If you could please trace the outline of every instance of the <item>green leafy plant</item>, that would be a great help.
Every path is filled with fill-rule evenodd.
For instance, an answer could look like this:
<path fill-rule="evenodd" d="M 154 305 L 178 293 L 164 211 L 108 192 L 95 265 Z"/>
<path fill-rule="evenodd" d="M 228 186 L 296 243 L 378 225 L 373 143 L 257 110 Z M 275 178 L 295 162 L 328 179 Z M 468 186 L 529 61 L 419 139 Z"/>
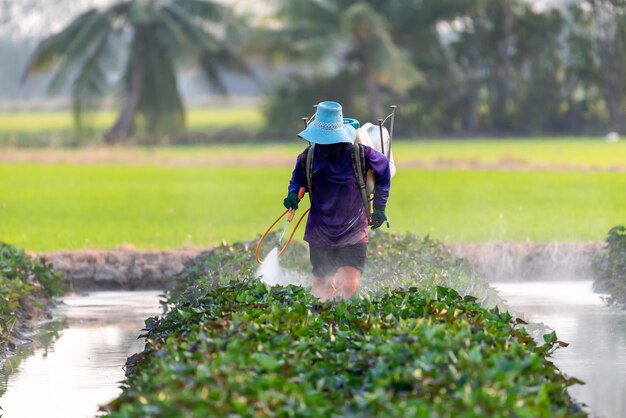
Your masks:
<path fill-rule="evenodd" d="M 44 259 L 33 259 L 27 256 L 24 251 L 11 245 L 0 242 L 0 353 L 6 348 L 12 337 L 18 333 L 20 327 L 25 325 L 29 320 L 44 312 L 48 300 L 52 297 L 61 295 L 63 291 L 63 284 L 61 275 L 53 271 L 51 266 Z"/>
<path fill-rule="evenodd" d="M 361 283 L 362 291 L 367 292 L 382 288 L 405 286 L 416 286 L 423 289 L 433 289 L 437 286 L 447 286 L 455 289 L 464 295 L 474 295 L 486 306 L 493 306 L 501 302 L 497 294 L 484 280 L 477 276 L 470 264 L 465 260 L 453 257 L 441 243 L 428 237 L 421 238 L 413 234 L 399 235 L 380 232 L 370 233 L 370 241 L 368 247 L 368 259 Z M 234 279 L 245 279 L 253 276 L 258 266 L 253 255 L 257 241 L 248 241 L 231 244 L 224 244 L 200 255 L 188 263 L 176 281 L 170 295 L 170 301 L 174 303 L 182 293 L 202 295 L 206 291 Z M 300 243 L 294 242 L 281 259 L 281 265 L 297 274 L 311 274 L 307 247 Z M 269 253 L 269 246 L 276 242 L 277 235 L 270 235 L 265 239 L 266 244 L 261 250 L 261 254 Z"/>
<path fill-rule="evenodd" d="M 606 241 L 606 247 L 599 254 L 594 261 L 593 268 L 595 276 L 594 287 L 595 291 L 610 293 L 609 303 L 616 303 L 626 306 L 626 227 L 619 225 L 610 229 Z"/>
<path fill-rule="evenodd" d="M 329 416 L 443 416 L 577 417 L 586 415 L 567 393 L 567 387 L 581 381 L 563 375 L 549 360 L 551 353 L 562 344 L 554 334 L 547 335 L 543 344 L 537 344 L 509 313 L 482 307 L 474 297 L 461 295 L 454 290 L 439 286 L 429 290 L 412 288 L 383 289 L 346 301 L 321 303 L 306 289 L 292 285 L 269 287 L 256 278 L 215 286 L 200 297 L 183 299 L 162 318 L 147 320 L 146 349 L 134 357 L 122 395 L 105 408 L 109 417 L 230 416 L 306 417 Z"/>

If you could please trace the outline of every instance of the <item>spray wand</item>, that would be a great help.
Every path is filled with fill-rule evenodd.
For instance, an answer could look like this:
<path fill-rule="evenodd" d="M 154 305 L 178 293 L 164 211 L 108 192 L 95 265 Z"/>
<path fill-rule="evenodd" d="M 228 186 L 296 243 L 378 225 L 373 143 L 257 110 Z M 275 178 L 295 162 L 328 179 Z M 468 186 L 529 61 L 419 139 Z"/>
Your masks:
<path fill-rule="evenodd" d="M 289 224 L 292 220 L 295 214 L 295 210 L 291 208 L 288 212 L 287 219 L 285 223 L 284 227 L 278 239 L 276 244 L 276 248 L 281 249 L 282 240 L 289 225 Z"/>
<path fill-rule="evenodd" d="M 279 251 L 278 256 L 282 256 L 291 242 L 294 235 L 303 219 L 307 215 L 310 210 L 310 208 L 305 211 L 301 216 L 291 234 L 286 244 L 281 248 L 283 238 L 290 223 L 293 219 L 295 215 L 295 209 L 291 208 L 284 211 L 267 229 L 257 244 L 255 252 L 255 256 L 256 260 L 259 264 L 263 264 L 259 257 L 259 251 L 262 243 L 266 237 L 276 224 L 287 214 L 285 225 L 280 236 L 277 241 L 276 246 Z M 306 191 L 304 187 L 300 187 L 298 194 L 298 199 L 302 199 Z"/>

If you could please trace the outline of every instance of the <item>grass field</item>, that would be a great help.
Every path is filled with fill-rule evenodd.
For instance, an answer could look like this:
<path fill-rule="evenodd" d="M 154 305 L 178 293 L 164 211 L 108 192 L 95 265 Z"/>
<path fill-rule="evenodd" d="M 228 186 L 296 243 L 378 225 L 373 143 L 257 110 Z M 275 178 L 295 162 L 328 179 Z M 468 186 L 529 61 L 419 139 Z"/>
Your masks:
<path fill-rule="evenodd" d="M 551 139 L 546 138 L 487 140 L 429 140 L 420 138 L 412 140 L 398 140 L 394 142 L 394 158 L 399 168 L 436 168 L 530 170 L 553 170 L 568 171 L 603 170 L 626 171 L 626 141 L 608 143 L 599 138 Z M 22 161 L 41 162 L 48 161 L 118 163 L 126 163 L 156 165 L 200 165 L 292 166 L 295 155 L 303 150 L 307 143 L 294 137 L 291 141 L 281 143 L 261 141 L 253 143 L 225 145 L 217 144 L 206 146 L 98 148 L 89 147 L 69 149 L 49 148 L 22 149 L 0 148 L 0 162 Z"/>
<path fill-rule="evenodd" d="M 0 112 L 0 149 L 7 148 L 75 147 L 88 146 L 101 143 L 103 135 L 115 122 L 117 115 L 115 111 L 107 110 L 85 116 L 85 129 L 79 136 L 74 129 L 74 122 L 72 112 L 66 111 Z M 257 108 L 249 106 L 230 106 L 224 107 L 190 108 L 186 114 L 187 137 L 194 137 L 194 141 L 205 141 L 209 139 L 213 142 L 219 137 L 228 136 L 254 137 L 262 128 L 263 124 L 262 114 Z M 140 135 L 133 140 L 140 143 L 163 143 L 163 138 L 148 138 Z M 177 141 L 186 140 L 178 134 Z"/>
<path fill-rule="evenodd" d="M 626 171 L 626 141 L 615 143 L 609 143 L 599 138 L 566 138 L 554 139 L 544 138 L 522 139 L 508 139 L 436 140 L 419 138 L 413 140 L 399 139 L 393 145 L 395 162 L 401 167 L 412 167 L 422 163 L 429 167 L 470 168 L 482 168 L 525 169 L 608 169 L 615 168 Z M 207 155 L 223 158 L 237 156 L 243 159 L 268 154 L 276 161 L 286 158 L 290 160 L 308 144 L 295 138 L 287 144 L 246 144 L 206 147 L 160 147 L 138 150 L 156 157 L 200 158 Z"/>
<path fill-rule="evenodd" d="M 253 107 L 247 106 L 237 107 L 230 106 L 226 107 L 214 107 L 189 109 L 186 115 L 187 125 L 190 130 L 213 129 L 236 126 L 242 129 L 258 129 L 262 123 L 262 117 L 260 111 Z M 67 131 L 73 130 L 73 116 L 70 111 L 62 110 L 63 111 L 19 112 L 12 112 L 0 113 L 0 133 L 25 133 Z M 95 129 L 103 131 L 112 126 L 118 113 L 112 110 L 104 110 L 90 117 Z"/>
<path fill-rule="evenodd" d="M 543 168 L 560 164 L 561 169 L 594 167 L 626 169 L 626 140 L 609 144 L 601 138 L 564 138 L 441 140 L 416 139 L 418 140 L 397 140 L 394 145 L 394 157 L 399 164 L 413 165 L 420 164 L 455 167 L 459 168 L 481 166 L 485 168 Z M 30 112 L 0 112 L 0 147 L 40 146 L 50 144 L 63 144 L 80 145 L 73 138 L 73 119 L 70 111 Z M 187 126 L 191 132 L 219 132 L 224 129 L 233 128 L 240 132 L 256 132 L 263 128 L 263 118 L 260 110 L 248 104 L 235 105 L 228 104 L 222 107 L 190 108 L 187 113 Z M 189 147 L 185 148 L 152 148 L 146 151 L 152 155 L 161 155 L 198 158 L 205 155 L 215 156 L 220 148 Z M 92 118 L 95 130 L 94 138 L 86 142 L 93 144 L 105 130 L 111 126 L 117 115 L 113 110 L 100 112 Z M 278 155 L 288 157 L 303 147 L 304 143 L 295 139 L 294 132 L 294 141 L 289 145 L 273 149 Z M 239 155 L 244 155 L 248 152 L 255 152 L 267 145 L 253 146 L 246 145 L 234 148 Z M 224 152 L 230 156 L 233 148 L 226 148 Z"/>
<path fill-rule="evenodd" d="M 615 166 L 626 168 L 626 140 L 615 143 L 609 143 L 600 138 L 537 138 L 527 139 L 513 138 L 509 139 L 435 140 L 397 141 L 394 145 L 394 158 L 400 163 L 418 160 L 423 161 L 445 163 L 463 162 L 465 166 L 471 166 L 478 163 L 487 164 L 494 164 L 503 168 L 530 165 L 535 168 L 548 168 L 555 165 L 562 167 L 569 166 L 573 168 L 590 167 L 598 167 L 607 168 Z"/>
<path fill-rule="evenodd" d="M 0 239 L 34 251 L 85 248 L 112 248 L 125 243 L 144 248 L 168 248 L 187 245 L 210 246 L 223 241 L 249 239 L 261 233 L 282 210 L 282 202 L 291 171 L 291 167 L 195 167 L 138 165 L 0 164 Z M 601 241 L 610 227 L 626 220 L 626 172 L 611 172 L 402 169 L 394 179 L 388 210 L 394 232 L 410 231 L 449 242 L 524 241 L 542 242 L 563 241 Z"/>

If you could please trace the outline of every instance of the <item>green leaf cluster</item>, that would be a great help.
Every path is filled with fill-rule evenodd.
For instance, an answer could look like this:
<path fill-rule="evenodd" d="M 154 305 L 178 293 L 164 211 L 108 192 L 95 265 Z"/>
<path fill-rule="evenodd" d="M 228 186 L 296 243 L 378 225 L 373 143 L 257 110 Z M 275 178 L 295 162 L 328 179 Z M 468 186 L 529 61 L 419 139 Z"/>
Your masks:
<path fill-rule="evenodd" d="M 42 259 L 33 259 L 26 255 L 24 251 L 11 245 L 0 242 L 0 352 L 4 350 L 23 322 L 33 317 L 35 313 L 42 310 L 45 306 L 48 299 L 52 297 L 61 295 L 63 291 L 63 284 L 61 275 L 53 270 L 50 264 Z"/>
<path fill-rule="evenodd" d="M 472 295 L 478 297 L 483 306 L 493 306 L 501 303 L 501 299 L 486 281 L 477 276 L 470 264 L 464 259 L 453 257 L 443 244 L 428 237 L 421 238 L 413 234 L 398 235 L 375 231 L 370 233 L 366 266 L 361 281 L 361 291 L 366 293 L 380 288 L 416 286 L 422 289 L 433 289 L 437 286 L 444 286 L 453 288 L 463 295 Z M 201 296 L 208 290 L 235 279 L 248 279 L 253 277 L 258 266 L 253 255 L 257 241 L 247 241 L 230 245 L 226 243 L 200 255 L 188 263 L 177 279 L 170 293 L 171 301 L 175 302 L 181 294 Z M 296 275 L 309 275 L 311 268 L 309 262 L 307 246 L 294 241 L 281 259 L 281 265 Z M 278 235 L 268 235 L 265 243 L 275 243 Z M 261 259 L 270 249 L 269 245 L 261 247 Z"/>
<path fill-rule="evenodd" d="M 594 287 L 596 291 L 610 293 L 609 303 L 615 303 L 621 305 L 626 306 L 626 227 L 621 224 L 610 229 L 606 241 L 606 247 L 599 254 L 594 261 L 593 266 L 594 275 L 595 275 Z"/>
<path fill-rule="evenodd" d="M 128 380 L 121 396 L 106 407 L 108 417 L 207 417 L 211 416 L 314 417 L 428 416 L 575 417 L 587 415 L 571 400 L 566 388 L 580 381 L 564 376 L 549 360 L 550 354 L 561 344 L 553 333 L 545 337 L 545 344 L 537 344 L 509 313 L 482 307 L 474 297 L 463 297 L 454 290 L 439 286 L 431 290 L 420 290 L 416 287 L 381 290 L 345 301 L 320 303 L 307 289 L 291 285 L 271 287 L 254 278 L 218 286 L 195 300 L 183 300 L 162 318 L 147 321 L 146 349 L 134 357 Z"/>

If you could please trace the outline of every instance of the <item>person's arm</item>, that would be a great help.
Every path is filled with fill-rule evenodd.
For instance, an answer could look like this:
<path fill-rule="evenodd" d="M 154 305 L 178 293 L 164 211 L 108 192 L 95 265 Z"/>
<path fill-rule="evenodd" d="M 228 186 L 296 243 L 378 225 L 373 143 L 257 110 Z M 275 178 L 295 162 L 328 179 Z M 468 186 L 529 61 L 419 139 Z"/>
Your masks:
<path fill-rule="evenodd" d="M 372 229 L 378 229 L 388 219 L 385 213 L 386 206 L 389 194 L 391 173 L 389 162 L 386 156 L 379 152 L 369 147 L 365 147 L 364 150 L 366 165 L 366 169 L 373 171 L 375 179 L 375 185 L 373 205 L 373 211 L 371 218 L 370 225 Z M 388 221 L 386 226 L 390 227 Z"/>
<path fill-rule="evenodd" d="M 292 176 L 290 180 L 288 189 L 288 193 L 297 193 L 301 187 L 306 187 L 306 180 L 304 171 L 303 166 L 303 160 L 306 156 L 306 152 L 298 155 L 295 167 L 292 173 Z"/>
<path fill-rule="evenodd" d="M 283 203 L 287 209 L 297 209 L 300 201 L 298 197 L 298 193 L 301 187 L 306 187 L 306 180 L 302 162 L 306 155 L 306 151 L 298 156 L 295 167 L 292 173 L 292 176 L 289 182 L 288 190 L 288 194 Z"/>
<path fill-rule="evenodd" d="M 391 177 L 389 163 L 387 157 L 381 153 L 369 147 L 365 146 L 364 149 L 366 169 L 373 171 L 376 185 L 375 185 L 373 205 L 374 209 L 379 208 L 384 210 L 386 206 L 389 194 Z"/>

